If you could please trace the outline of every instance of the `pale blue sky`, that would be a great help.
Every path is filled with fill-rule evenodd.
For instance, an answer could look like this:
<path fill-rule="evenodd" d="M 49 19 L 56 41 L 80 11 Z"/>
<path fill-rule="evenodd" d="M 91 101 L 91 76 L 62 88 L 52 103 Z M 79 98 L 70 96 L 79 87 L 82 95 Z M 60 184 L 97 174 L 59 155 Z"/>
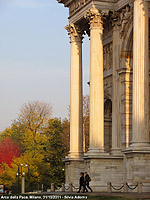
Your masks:
<path fill-rule="evenodd" d="M 67 108 L 69 104 L 70 98 L 70 51 L 69 36 L 64 28 L 68 23 L 68 9 L 62 5 L 58 4 L 56 0 L 0 0 L 0 77 L 0 131 L 1 131 L 10 125 L 13 120 L 17 118 L 17 114 L 22 104 L 34 100 L 41 100 L 49 103 L 53 105 L 53 116 L 63 118 L 68 117 L 68 113 Z M 85 36 L 83 48 L 83 71 L 84 93 L 85 94 L 89 93 L 89 89 L 86 83 L 89 79 L 89 40 Z"/>

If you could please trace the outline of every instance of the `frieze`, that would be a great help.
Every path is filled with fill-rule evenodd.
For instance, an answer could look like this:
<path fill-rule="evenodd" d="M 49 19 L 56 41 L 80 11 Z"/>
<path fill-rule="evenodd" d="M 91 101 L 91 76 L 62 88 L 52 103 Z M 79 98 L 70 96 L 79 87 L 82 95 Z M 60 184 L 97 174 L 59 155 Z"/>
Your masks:
<path fill-rule="evenodd" d="M 88 0 L 74 0 L 72 4 L 70 5 L 69 10 L 69 15 L 71 15 L 75 12 L 81 7 L 86 4 Z"/>

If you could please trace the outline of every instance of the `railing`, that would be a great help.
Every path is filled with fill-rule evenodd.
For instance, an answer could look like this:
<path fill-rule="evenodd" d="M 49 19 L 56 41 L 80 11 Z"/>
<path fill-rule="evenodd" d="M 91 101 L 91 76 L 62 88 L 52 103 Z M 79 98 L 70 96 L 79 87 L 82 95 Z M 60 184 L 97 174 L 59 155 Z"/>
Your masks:
<path fill-rule="evenodd" d="M 114 191 L 123 192 L 127 193 L 130 190 L 134 191 L 136 190 L 138 194 L 142 194 L 143 192 L 143 183 L 150 183 L 150 180 L 149 182 L 147 181 L 141 181 L 141 182 L 130 185 L 129 183 L 125 182 L 120 186 L 119 187 L 117 186 L 112 185 L 112 183 L 110 182 L 107 183 L 107 191 L 108 193 L 112 193 Z M 70 185 L 66 187 L 64 183 L 61 184 L 63 185 L 55 190 L 54 183 L 52 183 L 51 186 L 50 192 L 56 192 L 54 191 L 63 192 L 69 192 L 78 191 L 79 189 L 80 188 L 76 187 L 71 183 L 68 184 Z M 81 191 L 82 193 L 84 189 L 84 188 L 82 186 Z"/>
<path fill-rule="evenodd" d="M 133 190 L 137 189 L 138 193 L 138 194 L 142 194 L 142 185 L 143 187 L 142 182 L 136 183 L 138 184 L 130 185 L 126 182 L 124 182 L 124 184 L 119 187 L 114 187 L 111 182 L 108 182 L 107 185 L 107 192 L 110 193 L 112 192 L 112 189 L 116 191 L 121 191 L 123 188 L 123 192 L 128 192 L 129 189 L 133 191 Z"/>
<path fill-rule="evenodd" d="M 63 192 L 69 191 L 68 192 L 78 191 L 79 189 L 80 188 L 76 187 L 71 183 L 70 182 L 68 187 L 67 188 L 63 182 L 62 185 L 62 186 L 58 188 L 57 187 L 55 191 L 55 188 L 54 183 L 51 183 L 51 187 L 50 192 L 60 191 Z M 83 192 L 83 186 L 81 189 L 81 192 Z"/>

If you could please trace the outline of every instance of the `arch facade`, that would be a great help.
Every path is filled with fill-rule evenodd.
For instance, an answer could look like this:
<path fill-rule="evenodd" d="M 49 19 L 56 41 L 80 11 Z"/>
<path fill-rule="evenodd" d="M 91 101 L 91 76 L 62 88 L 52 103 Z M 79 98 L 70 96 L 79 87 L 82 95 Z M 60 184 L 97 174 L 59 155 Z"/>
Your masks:
<path fill-rule="evenodd" d="M 77 187 L 80 171 L 88 171 L 92 179 L 91 185 L 95 191 L 107 191 L 107 182 L 111 182 L 119 186 L 122 182 L 127 181 L 128 183 L 141 182 L 145 179 L 150 180 L 150 153 L 149 112 L 150 110 L 149 97 L 149 16 L 150 2 L 143 0 L 106 0 L 102 1 L 86 0 L 56 0 L 60 3 L 62 3 L 69 8 L 69 24 L 66 28 L 70 37 L 71 53 L 71 77 L 70 112 L 71 116 L 70 135 L 70 151 L 68 157 L 65 158 L 66 170 L 66 184 L 72 183 Z M 83 147 L 82 110 L 82 50 L 83 34 L 87 34 L 90 38 L 90 130 L 89 147 L 88 151 L 84 154 Z M 150 189 L 145 187 L 145 191 L 149 191 Z"/>

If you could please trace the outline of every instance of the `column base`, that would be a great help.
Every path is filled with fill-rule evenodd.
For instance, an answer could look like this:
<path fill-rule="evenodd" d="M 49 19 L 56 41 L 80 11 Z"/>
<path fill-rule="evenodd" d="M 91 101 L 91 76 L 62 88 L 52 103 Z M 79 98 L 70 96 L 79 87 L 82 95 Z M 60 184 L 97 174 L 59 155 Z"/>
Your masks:
<path fill-rule="evenodd" d="M 89 151 L 84 155 L 87 156 L 96 156 L 105 155 L 109 155 L 109 153 L 107 153 L 103 150 L 105 149 L 95 148 L 89 148 Z"/>
<path fill-rule="evenodd" d="M 136 142 L 134 143 L 133 143 L 125 150 L 122 152 L 132 152 L 130 151 L 137 152 L 135 151 L 139 152 L 143 152 L 147 151 L 150 152 L 150 143 L 148 142 L 137 142 L 139 143 Z"/>
<path fill-rule="evenodd" d="M 84 152 L 69 152 L 68 156 L 66 156 L 66 158 L 73 159 L 82 159 L 84 155 Z"/>
<path fill-rule="evenodd" d="M 114 156 L 122 156 L 123 154 L 122 153 L 122 149 L 121 148 L 117 148 L 115 149 L 111 149 L 111 150 L 110 154 Z"/>

